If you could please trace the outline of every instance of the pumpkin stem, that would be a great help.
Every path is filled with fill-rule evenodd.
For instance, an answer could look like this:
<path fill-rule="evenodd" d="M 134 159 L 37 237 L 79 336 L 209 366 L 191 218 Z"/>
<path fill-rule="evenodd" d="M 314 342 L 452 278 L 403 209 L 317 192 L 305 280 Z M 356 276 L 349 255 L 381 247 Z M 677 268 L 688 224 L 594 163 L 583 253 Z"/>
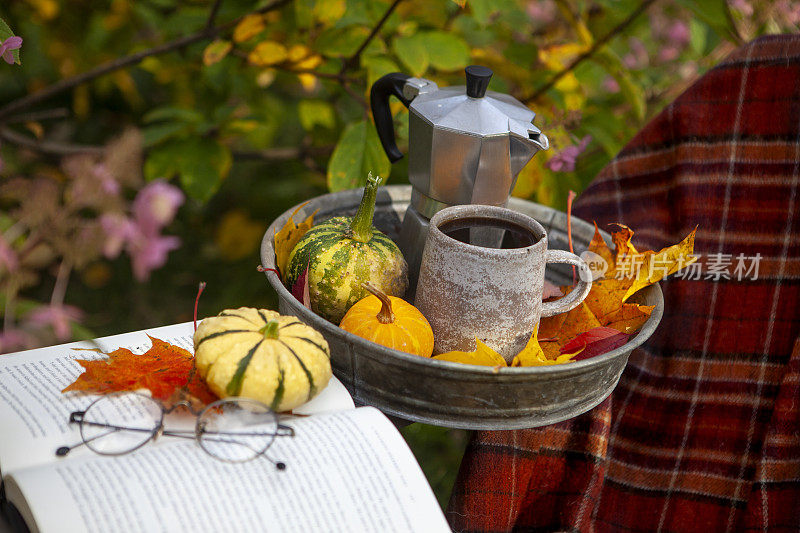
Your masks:
<path fill-rule="evenodd" d="M 368 282 L 362 283 L 362 287 L 375 296 L 381 301 L 382 305 L 381 309 L 376 316 L 380 323 L 385 324 L 393 323 L 395 320 L 395 316 L 392 310 L 390 298 L 376 287 Z"/>
<path fill-rule="evenodd" d="M 278 339 L 279 322 L 276 320 L 270 320 L 266 325 L 258 331 L 264 335 L 265 339 Z"/>
<path fill-rule="evenodd" d="M 369 172 L 362 199 L 357 212 L 353 218 L 350 225 L 350 237 L 356 241 L 365 243 L 371 241 L 373 234 L 372 224 L 374 213 L 377 190 L 383 179 L 379 176 L 373 177 L 372 173 Z"/>

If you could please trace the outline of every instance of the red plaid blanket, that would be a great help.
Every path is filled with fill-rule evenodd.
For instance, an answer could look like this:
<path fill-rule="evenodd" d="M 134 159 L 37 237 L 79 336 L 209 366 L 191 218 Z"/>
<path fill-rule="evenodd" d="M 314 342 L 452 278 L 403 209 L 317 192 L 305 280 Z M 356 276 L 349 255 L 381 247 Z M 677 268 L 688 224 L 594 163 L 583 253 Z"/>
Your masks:
<path fill-rule="evenodd" d="M 708 533 L 718 531 L 800 531 L 800 209 L 800 36 L 771 36 L 743 47 L 698 81 L 635 137 L 579 198 L 575 215 L 601 225 L 620 221 L 636 230 L 634 242 L 638 249 L 657 249 L 678 242 L 697 225 L 696 253 L 702 255 L 701 268 L 682 279 L 671 278 L 663 282 L 666 312 L 656 334 L 632 356 L 617 388 L 605 402 L 580 417 L 541 429 L 475 433 L 465 455 L 447 514 L 455 531 L 667 531 Z"/>

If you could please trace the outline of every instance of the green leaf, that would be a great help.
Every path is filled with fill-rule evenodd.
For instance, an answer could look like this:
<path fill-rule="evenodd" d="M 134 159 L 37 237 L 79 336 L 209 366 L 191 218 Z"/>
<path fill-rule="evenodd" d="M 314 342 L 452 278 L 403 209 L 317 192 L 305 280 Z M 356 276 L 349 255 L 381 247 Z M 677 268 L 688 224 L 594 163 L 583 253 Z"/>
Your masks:
<path fill-rule="evenodd" d="M 166 122 L 166 123 L 150 125 L 142 129 L 143 139 L 143 146 L 147 148 L 152 147 L 168 139 L 183 133 L 186 133 L 187 126 L 185 124 L 174 122 Z"/>
<path fill-rule="evenodd" d="M 294 3 L 294 7 L 295 21 L 298 28 L 309 28 L 313 23 L 313 14 L 315 0 L 296 0 Z"/>
<path fill-rule="evenodd" d="M 342 18 L 346 10 L 346 0 L 317 0 L 317 1 L 313 8 L 314 17 L 323 24 L 332 25 Z"/>
<path fill-rule="evenodd" d="M 692 50 L 695 54 L 702 55 L 705 51 L 707 40 L 707 27 L 693 18 L 689 20 L 690 36 L 690 45 Z"/>
<path fill-rule="evenodd" d="M 441 31 L 431 31 L 429 32 L 421 32 L 420 35 L 428 51 L 430 64 L 434 67 L 440 70 L 451 71 L 462 68 L 468 65 L 470 61 L 470 49 L 466 42 L 459 36 Z"/>
<path fill-rule="evenodd" d="M 391 164 L 381 146 L 375 127 L 371 122 L 363 121 L 348 125 L 335 148 L 328 165 L 327 181 L 330 192 L 359 187 L 364 185 L 368 172 L 385 177 L 389 176 L 391 169 Z"/>
<path fill-rule="evenodd" d="M 359 26 L 352 26 L 345 28 L 334 28 L 323 31 L 315 41 L 313 45 L 314 50 L 325 57 L 349 57 L 356 51 L 369 34 L 369 29 Z"/>
<path fill-rule="evenodd" d="M 498 8 L 496 0 L 469 0 L 468 4 L 472 13 L 472 16 L 480 25 L 485 26 L 488 22 L 493 13 L 497 12 Z"/>
<path fill-rule="evenodd" d="M 164 144 L 150 151 L 144 166 L 144 174 L 147 180 L 152 180 L 160 178 L 170 179 L 177 174 L 180 178 L 181 185 L 188 195 L 204 202 L 210 199 L 217 190 L 222 181 L 229 173 L 232 162 L 230 150 L 212 139 L 192 137 Z"/>
<path fill-rule="evenodd" d="M 333 128 L 336 123 L 335 111 L 333 107 L 330 103 L 323 100 L 301 100 L 298 106 L 298 111 L 300 122 L 303 127 L 306 131 L 312 131 L 317 124 L 327 128 Z"/>
<path fill-rule="evenodd" d="M 676 0 L 676 3 L 686 8 L 691 11 L 710 26 L 723 37 L 728 37 L 734 35 L 734 31 L 730 24 L 727 12 L 726 0 L 706 0 L 702 1 L 692 0 Z"/>
<path fill-rule="evenodd" d="M 387 57 L 379 55 L 371 56 L 362 57 L 361 61 L 362 65 L 367 71 L 367 87 L 371 87 L 374 82 L 381 77 L 386 74 L 399 71 L 400 69 L 396 63 Z"/>
<path fill-rule="evenodd" d="M 0 41 L 4 41 L 10 37 L 15 36 L 13 31 L 4 20 L 0 16 Z M 12 51 L 12 56 L 15 63 L 19 65 L 21 64 L 19 56 L 19 49 Z"/>
<path fill-rule="evenodd" d="M 428 67 L 429 63 L 429 56 L 424 37 L 419 34 L 414 34 L 407 37 L 399 37 L 395 38 L 392 44 L 393 51 L 408 69 L 411 74 L 415 76 L 422 76 Z"/>

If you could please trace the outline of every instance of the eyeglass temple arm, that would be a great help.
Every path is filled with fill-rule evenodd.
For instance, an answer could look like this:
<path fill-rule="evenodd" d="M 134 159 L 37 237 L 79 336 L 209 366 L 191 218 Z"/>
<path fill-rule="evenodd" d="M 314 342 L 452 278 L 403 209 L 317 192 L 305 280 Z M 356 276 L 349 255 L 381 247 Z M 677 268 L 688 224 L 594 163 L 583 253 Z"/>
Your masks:
<path fill-rule="evenodd" d="M 288 436 L 295 437 L 295 432 L 293 428 L 289 426 L 282 424 L 278 424 L 278 427 L 276 433 L 277 436 Z"/>

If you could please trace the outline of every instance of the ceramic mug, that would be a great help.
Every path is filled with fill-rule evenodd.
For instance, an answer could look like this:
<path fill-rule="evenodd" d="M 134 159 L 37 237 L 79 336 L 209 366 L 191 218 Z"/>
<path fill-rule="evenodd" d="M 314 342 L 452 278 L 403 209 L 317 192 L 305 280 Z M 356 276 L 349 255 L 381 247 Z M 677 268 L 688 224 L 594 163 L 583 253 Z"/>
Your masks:
<path fill-rule="evenodd" d="M 475 349 L 475 338 L 479 339 L 498 352 L 508 362 L 525 347 L 534 327 L 540 319 L 569 311 L 581 303 L 590 291 L 592 275 L 587 264 L 575 254 L 559 250 L 548 250 L 547 232 L 536 220 L 524 214 L 502 207 L 482 205 L 458 205 L 441 210 L 432 217 L 422 256 L 415 305 L 429 321 L 434 333 L 434 354 L 455 350 L 470 351 Z M 554 301 L 542 302 L 546 263 L 563 263 L 579 267 L 580 273 L 578 284 L 567 296 Z"/>

